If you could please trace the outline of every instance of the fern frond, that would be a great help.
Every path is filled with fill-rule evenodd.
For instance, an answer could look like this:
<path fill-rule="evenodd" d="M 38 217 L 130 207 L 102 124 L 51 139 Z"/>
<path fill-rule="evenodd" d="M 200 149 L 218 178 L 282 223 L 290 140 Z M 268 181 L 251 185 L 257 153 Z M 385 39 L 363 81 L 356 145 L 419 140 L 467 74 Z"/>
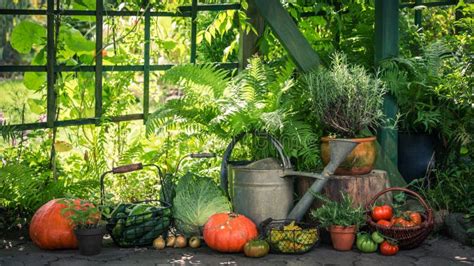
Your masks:
<path fill-rule="evenodd" d="M 180 84 L 189 87 L 196 85 L 206 86 L 212 88 L 214 94 L 214 98 L 218 98 L 223 92 L 227 86 L 227 84 L 230 80 L 230 76 L 228 71 L 220 68 L 216 65 L 209 64 L 199 65 L 187 64 L 185 65 L 180 65 L 176 66 L 165 72 L 161 79 L 164 83 L 169 84 Z"/>
<path fill-rule="evenodd" d="M 1 135 L 3 139 L 3 140 L 7 142 L 11 140 L 15 137 L 15 134 L 17 131 L 15 127 L 16 126 L 10 126 L 4 125 L 6 126 L 0 125 L 0 129 Z"/>
<path fill-rule="evenodd" d="M 121 154 L 120 155 L 119 161 L 120 165 L 123 165 L 132 163 L 136 162 L 136 161 L 144 151 L 143 146 L 138 142 L 136 142 L 132 144 L 131 147 Z"/>
<path fill-rule="evenodd" d="M 321 168 L 322 164 L 318 155 L 320 150 L 319 139 L 321 135 L 321 132 L 316 131 L 309 123 L 296 117 L 287 120 L 284 127 L 282 136 L 281 137 L 286 153 L 293 157 L 298 159 L 298 164 L 297 166 L 299 170 L 313 170 Z"/>

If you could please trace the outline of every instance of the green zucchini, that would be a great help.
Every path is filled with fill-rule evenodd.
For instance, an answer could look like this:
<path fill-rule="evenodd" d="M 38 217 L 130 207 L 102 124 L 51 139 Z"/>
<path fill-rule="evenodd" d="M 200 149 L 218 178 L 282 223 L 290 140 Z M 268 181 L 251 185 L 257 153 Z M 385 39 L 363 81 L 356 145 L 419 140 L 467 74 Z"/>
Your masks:
<path fill-rule="evenodd" d="M 125 213 L 117 213 L 115 217 L 113 218 L 118 219 L 125 219 L 127 218 L 127 214 Z"/>
<path fill-rule="evenodd" d="M 145 234 L 153 229 L 157 223 L 156 221 L 152 220 L 137 225 L 131 226 L 126 226 L 126 228 L 122 235 L 124 240 L 128 241 L 135 240 L 140 238 Z"/>
<path fill-rule="evenodd" d="M 129 215 L 133 215 L 135 216 L 140 215 L 147 212 L 147 211 L 151 206 L 147 204 L 137 204 L 131 211 L 129 214 Z"/>
<path fill-rule="evenodd" d="M 114 238 L 118 239 L 121 237 L 123 230 L 124 232 L 125 224 L 125 220 L 123 219 L 119 219 L 113 229 L 111 233 Z"/>
<path fill-rule="evenodd" d="M 127 218 L 126 222 L 126 226 L 133 226 L 141 224 L 146 222 L 151 221 L 153 216 L 152 213 L 145 213 L 147 214 L 135 215 L 129 215 Z"/>
<path fill-rule="evenodd" d="M 122 203 L 120 204 L 112 211 L 111 216 L 113 218 L 115 218 L 120 219 L 116 216 L 119 215 L 121 213 L 125 214 L 125 212 L 127 208 L 130 204 L 126 204 Z"/>
<path fill-rule="evenodd" d="M 164 217 L 159 220 L 158 219 L 158 224 L 149 232 L 143 235 L 137 243 L 139 245 L 149 244 L 157 237 L 167 230 L 170 224 L 170 220 L 168 217 Z"/>

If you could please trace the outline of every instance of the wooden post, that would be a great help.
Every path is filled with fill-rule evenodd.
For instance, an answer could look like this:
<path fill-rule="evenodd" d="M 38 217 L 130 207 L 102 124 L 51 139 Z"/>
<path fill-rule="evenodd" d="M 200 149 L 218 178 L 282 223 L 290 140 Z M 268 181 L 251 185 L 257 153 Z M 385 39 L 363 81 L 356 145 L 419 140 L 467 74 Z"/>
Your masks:
<path fill-rule="evenodd" d="M 240 36 L 239 55 L 239 70 L 243 70 L 246 66 L 248 62 L 248 59 L 258 52 L 258 48 L 257 43 L 259 39 L 263 33 L 265 27 L 265 23 L 263 17 L 259 13 L 257 9 L 255 4 L 255 0 L 248 0 L 248 8 L 246 11 L 247 16 L 249 19 L 249 23 L 256 29 L 257 34 L 251 30 L 248 34 L 245 32 L 241 32 Z"/>
<path fill-rule="evenodd" d="M 380 61 L 389 58 L 398 56 L 399 48 L 399 0 L 375 0 L 375 64 L 378 65 Z M 390 162 L 397 166 L 398 162 L 398 130 L 387 127 L 382 127 L 379 131 L 378 136 L 378 140 L 382 148 L 381 152 L 383 156 L 387 156 Z M 395 122 L 398 109 L 395 100 L 391 95 L 387 94 L 384 100 L 383 111 L 387 118 Z"/>

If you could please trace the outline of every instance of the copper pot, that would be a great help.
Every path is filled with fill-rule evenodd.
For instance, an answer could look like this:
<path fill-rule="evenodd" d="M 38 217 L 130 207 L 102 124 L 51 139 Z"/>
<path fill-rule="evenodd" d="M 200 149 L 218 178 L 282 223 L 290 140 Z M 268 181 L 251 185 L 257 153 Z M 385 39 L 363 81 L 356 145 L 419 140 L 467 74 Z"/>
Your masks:
<path fill-rule="evenodd" d="M 355 138 L 349 140 L 359 143 L 336 170 L 334 174 L 339 175 L 359 175 L 368 174 L 373 168 L 375 162 L 376 156 L 376 147 L 375 143 L 376 137 L 372 136 L 373 137 L 361 138 Z M 321 154 L 323 163 L 326 165 L 329 163 L 330 157 L 329 143 L 330 137 L 321 137 Z"/>

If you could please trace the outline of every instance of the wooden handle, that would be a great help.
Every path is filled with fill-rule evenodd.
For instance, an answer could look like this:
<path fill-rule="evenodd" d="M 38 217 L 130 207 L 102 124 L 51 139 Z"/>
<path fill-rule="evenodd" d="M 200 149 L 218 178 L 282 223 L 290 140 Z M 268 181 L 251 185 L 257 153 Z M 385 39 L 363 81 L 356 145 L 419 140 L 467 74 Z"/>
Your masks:
<path fill-rule="evenodd" d="M 215 158 L 216 156 L 216 154 L 214 153 L 191 153 L 190 156 L 192 158 Z"/>
<path fill-rule="evenodd" d="M 120 166 L 113 168 L 112 171 L 113 174 L 126 173 L 135 171 L 143 169 L 143 167 L 142 163 L 134 163 L 136 164 L 132 164 Z"/>
<path fill-rule="evenodd" d="M 369 211 L 372 205 L 373 206 L 374 205 L 376 200 L 382 195 L 388 192 L 395 191 L 399 191 L 404 192 L 413 196 L 418 200 L 425 209 L 427 213 L 427 221 L 430 223 L 434 222 L 433 221 L 433 217 L 432 210 L 423 198 L 417 193 L 413 191 L 406 188 L 400 187 L 393 187 L 382 190 L 378 193 L 367 203 L 366 208 Z"/>

